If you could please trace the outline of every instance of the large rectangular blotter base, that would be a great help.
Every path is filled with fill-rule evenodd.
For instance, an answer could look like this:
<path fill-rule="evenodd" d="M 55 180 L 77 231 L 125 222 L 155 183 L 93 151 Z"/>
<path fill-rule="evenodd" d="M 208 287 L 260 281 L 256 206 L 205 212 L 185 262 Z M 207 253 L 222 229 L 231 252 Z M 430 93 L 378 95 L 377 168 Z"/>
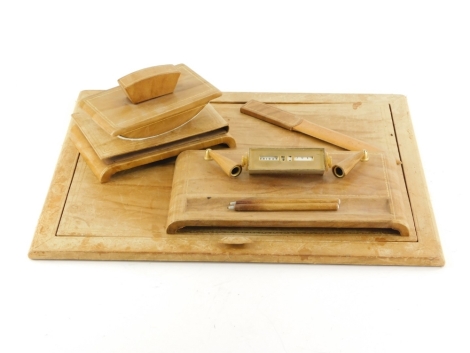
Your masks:
<path fill-rule="evenodd" d="M 347 229 L 329 228 L 283 228 L 245 227 L 241 230 L 228 227 L 187 227 L 184 232 L 169 235 L 166 230 L 174 171 L 174 161 L 160 161 L 115 174 L 109 183 L 100 184 L 67 135 L 29 253 L 32 259 L 138 260 L 303 263 L 442 266 L 444 261 L 441 247 L 405 97 L 397 95 L 365 95 L 246 93 L 227 93 L 210 104 L 228 123 L 240 153 L 251 147 L 322 147 L 332 154 L 343 153 L 341 149 L 297 132 L 289 131 L 240 113 L 240 107 L 251 98 L 274 105 L 316 123 L 375 145 L 393 160 L 399 161 L 396 185 L 401 193 L 404 212 L 411 231 L 409 235 L 401 235 L 384 229 L 366 228 Z M 250 241 L 242 244 L 228 243 L 223 239 L 240 236 Z"/>

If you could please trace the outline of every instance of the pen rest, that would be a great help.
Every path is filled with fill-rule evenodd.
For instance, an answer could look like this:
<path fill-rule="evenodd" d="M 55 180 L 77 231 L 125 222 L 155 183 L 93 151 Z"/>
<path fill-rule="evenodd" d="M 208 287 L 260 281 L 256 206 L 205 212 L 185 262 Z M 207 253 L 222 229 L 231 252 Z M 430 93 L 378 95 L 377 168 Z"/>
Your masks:
<path fill-rule="evenodd" d="M 396 231 L 397 235 L 408 236 L 410 231 L 397 178 L 400 168 L 393 159 L 382 153 L 370 153 L 368 162 L 358 166 L 349 173 L 346 179 L 337 179 L 331 171 L 321 175 L 252 175 L 242 172 L 238 178 L 229 178 L 215 163 L 203 160 L 205 151 L 185 151 L 177 158 L 170 201 L 167 225 L 167 232 L 171 234 L 181 231 L 186 227 L 232 227 L 241 229 L 250 227 L 285 228 L 356 228 L 389 229 Z M 226 208 L 230 202 L 252 197 L 268 199 L 274 197 L 279 198 L 299 199 L 321 197 L 339 198 L 342 203 L 336 212 L 324 211 L 235 212 Z M 241 158 L 243 151 L 231 150 L 220 150 L 219 153 L 235 161 Z M 334 161 L 344 159 L 348 152 L 334 152 L 330 154 Z"/>

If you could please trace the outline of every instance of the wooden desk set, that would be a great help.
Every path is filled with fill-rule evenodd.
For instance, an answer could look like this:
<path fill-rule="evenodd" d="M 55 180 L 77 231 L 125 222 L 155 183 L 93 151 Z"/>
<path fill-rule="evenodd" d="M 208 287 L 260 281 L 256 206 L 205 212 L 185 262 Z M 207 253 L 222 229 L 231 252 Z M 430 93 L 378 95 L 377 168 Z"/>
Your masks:
<path fill-rule="evenodd" d="M 134 72 L 118 80 L 119 86 L 104 91 L 90 90 L 80 92 L 63 147 L 29 253 L 31 259 L 133 260 L 245 262 L 444 266 L 444 260 L 405 97 L 397 95 L 248 93 L 222 93 L 184 64 L 157 66 Z"/>

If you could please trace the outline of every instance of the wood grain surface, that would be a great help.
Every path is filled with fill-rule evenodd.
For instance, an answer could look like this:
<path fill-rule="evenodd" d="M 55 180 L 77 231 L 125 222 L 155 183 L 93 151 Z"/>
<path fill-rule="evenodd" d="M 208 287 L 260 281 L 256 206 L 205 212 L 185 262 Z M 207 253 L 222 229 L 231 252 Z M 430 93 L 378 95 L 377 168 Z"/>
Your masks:
<path fill-rule="evenodd" d="M 181 72 L 177 85 L 173 93 L 159 97 L 134 105 L 128 98 L 122 87 L 118 86 L 85 98 L 79 101 L 79 105 L 104 131 L 113 136 L 123 136 L 129 138 L 141 138 L 153 136 L 172 130 L 189 120 L 211 100 L 221 95 L 220 91 L 184 64 L 175 65 L 175 69 Z"/>
<path fill-rule="evenodd" d="M 124 139 L 110 135 L 98 126 L 77 104 L 72 115 L 73 120 L 70 131 L 70 137 L 86 162 L 100 182 L 108 182 L 115 173 L 153 162 L 176 156 L 183 151 L 189 149 L 203 149 L 219 145 L 224 145 L 232 148 L 236 146 L 236 142 L 228 132 L 229 127 L 226 121 L 215 110 L 211 105 L 207 105 L 195 116 L 189 121 L 175 129 L 154 137 L 142 139 Z M 82 91 L 79 95 L 79 101 L 100 91 Z"/>
<path fill-rule="evenodd" d="M 175 88 L 181 73 L 176 69 L 174 65 L 160 65 L 138 70 L 118 79 L 118 83 L 127 95 L 130 101 L 135 104 L 164 95 L 172 93 Z"/>
<path fill-rule="evenodd" d="M 240 113 L 240 107 L 250 99 L 272 104 L 305 119 L 375 145 L 390 159 L 402 163 L 397 166 L 397 181 L 412 231 L 409 236 L 400 236 L 393 232 L 377 229 L 360 229 L 344 232 L 336 228 L 295 228 L 271 229 L 252 227 L 237 231 L 223 227 L 188 227 L 184 233 L 168 234 L 166 230 L 174 171 L 174 161 L 158 162 L 117 173 L 108 184 L 101 184 L 80 155 L 67 134 L 53 180 L 28 255 L 34 259 L 152 260 L 157 261 L 204 261 L 261 262 L 442 266 L 444 260 L 406 100 L 402 95 L 295 94 L 275 93 L 227 93 L 210 104 L 227 121 L 240 153 L 251 147 L 322 147 L 331 153 L 343 153 L 340 148 L 298 132 L 290 131 Z M 368 162 L 355 166 L 351 174 L 365 167 Z"/>
<path fill-rule="evenodd" d="M 242 233 L 244 227 L 261 227 L 277 231 L 281 228 L 324 228 L 337 229 L 345 234 L 353 228 L 372 229 L 393 229 L 403 236 L 415 235 L 410 207 L 405 207 L 403 200 L 407 195 L 402 193 L 398 179 L 402 168 L 382 153 L 370 153 L 370 161 L 359 166 L 345 178 L 337 179 L 330 170 L 323 175 L 251 175 L 245 172 L 236 178 L 230 178 L 213 163 L 204 161 L 204 151 L 185 151 L 177 158 L 169 210 L 167 233 L 175 233 L 189 226 L 198 227 L 228 227 L 237 228 L 237 232 Z M 267 199 L 274 195 L 278 198 L 337 198 L 341 200 L 341 206 L 337 212 L 269 212 L 245 213 L 231 212 L 227 209 L 227 205 L 238 198 L 263 198 Z M 239 149 L 220 151 L 228 160 L 241 160 L 243 152 Z M 331 152 L 332 160 L 343 160 L 350 152 Z"/>

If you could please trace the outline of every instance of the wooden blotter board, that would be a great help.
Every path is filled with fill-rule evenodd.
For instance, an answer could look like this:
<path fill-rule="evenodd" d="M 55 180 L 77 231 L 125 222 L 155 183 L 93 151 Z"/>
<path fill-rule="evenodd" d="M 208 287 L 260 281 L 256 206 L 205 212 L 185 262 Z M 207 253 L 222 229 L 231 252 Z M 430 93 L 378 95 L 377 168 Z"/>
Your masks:
<path fill-rule="evenodd" d="M 294 228 L 271 228 L 247 227 L 235 230 L 227 227 L 198 227 L 175 234 L 167 234 L 166 229 L 174 169 L 174 160 L 162 161 L 118 173 L 106 185 L 99 182 L 83 160 L 67 135 L 29 253 L 31 259 L 145 260 L 172 261 L 266 262 L 345 264 L 443 266 L 444 259 L 405 97 L 398 95 L 246 93 L 225 93 L 210 104 L 229 123 L 231 134 L 237 142 L 237 151 L 247 151 L 249 147 L 324 147 L 328 152 L 339 153 L 341 149 L 297 132 L 288 131 L 240 113 L 240 106 L 251 99 L 273 104 L 282 109 L 301 115 L 306 119 L 376 145 L 389 157 L 401 163 L 397 177 L 398 188 L 401 192 L 406 216 L 411 230 L 408 236 L 398 235 L 382 229 Z M 240 236 L 250 239 L 249 243 L 238 245 L 225 243 L 224 238 Z"/>

